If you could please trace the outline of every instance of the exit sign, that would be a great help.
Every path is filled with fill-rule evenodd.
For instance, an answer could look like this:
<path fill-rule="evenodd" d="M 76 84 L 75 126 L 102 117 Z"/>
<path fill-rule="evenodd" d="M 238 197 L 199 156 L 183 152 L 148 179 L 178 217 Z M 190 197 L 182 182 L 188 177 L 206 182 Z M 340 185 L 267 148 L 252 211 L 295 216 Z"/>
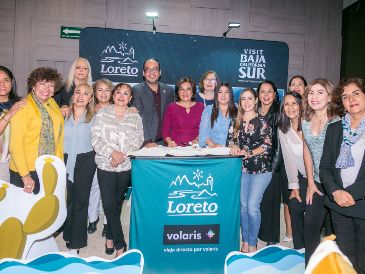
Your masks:
<path fill-rule="evenodd" d="M 60 33 L 60 38 L 73 39 L 79 39 L 80 37 L 80 33 L 82 29 L 83 28 L 77 27 L 73 27 L 61 26 Z"/>

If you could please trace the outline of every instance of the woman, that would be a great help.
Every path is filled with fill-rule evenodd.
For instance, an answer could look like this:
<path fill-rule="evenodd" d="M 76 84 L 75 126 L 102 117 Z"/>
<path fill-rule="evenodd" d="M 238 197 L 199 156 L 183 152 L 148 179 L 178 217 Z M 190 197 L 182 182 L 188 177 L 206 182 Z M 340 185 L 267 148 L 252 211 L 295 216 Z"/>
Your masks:
<path fill-rule="evenodd" d="M 360 273 L 365 273 L 365 263 L 364 259 L 365 249 L 365 186 L 364 182 L 365 170 L 364 166 L 365 134 L 365 84 L 363 79 L 355 78 L 349 78 L 341 81 L 334 94 L 336 100 L 342 101 L 342 105 L 346 111 L 346 115 L 339 121 L 328 126 L 320 167 L 320 177 L 326 190 L 326 198 L 325 203 L 330 209 L 333 224 L 337 243 L 342 252 L 348 257 L 356 270 Z"/>
<path fill-rule="evenodd" d="M 144 142 L 142 120 L 138 113 L 129 111 L 129 106 L 132 99 L 132 89 L 128 84 L 120 83 L 113 88 L 112 95 L 114 104 L 102 109 L 97 113 L 92 131 L 92 141 L 96 154 L 95 160 L 97 165 L 97 173 L 104 212 L 108 221 L 105 249 L 106 254 L 112 254 L 116 249 L 116 256 L 121 255 L 127 248 L 121 224 L 120 216 L 125 193 L 130 182 L 131 178 L 131 163 L 127 153 L 138 150 Z"/>
<path fill-rule="evenodd" d="M 34 192 L 35 194 L 39 192 L 39 180 L 35 168 L 35 161 L 40 155 L 51 154 L 63 159 L 64 120 L 61 111 L 52 97 L 54 93 L 61 85 L 61 77 L 56 69 L 45 67 L 41 67 L 32 71 L 27 80 L 28 95 L 26 99 L 26 105 L 17 112 L 11 120 L 10 159 L 10 182 L 16 186 L 23 187 L 25 192 L 29 193 Z"/>
<path fill-rule="evenodd" d="M 187 146 L 198 142 L 199 127 L 204 106 L 201 102 L 195 102 L 196 87 L 194 82 L 191 78 L 183 77 L 177 82 L 175 90 L 177 103 L 170 103 L 167 108 L 164 117 L 162 132 L 163 138 L 168 147 Z"/>
<path fill-rule="evenodd" d="M 200 125 L 199 134 L 199 147 L 205 147 L 207 146 L 211 148 L 225 146 L 227 137 L 228 129 L 231 121 L 237 114 L 237 109 L 234 103 L 233 92 L 232 88 L 230 84 L 226 82 L 222 82 L 217 87 L 215 92 L 214 101 L 213 105 L 206 106 L 203 112 Z"/>
<path fill-rule="evenodd" d="M 66 246 L 71 249 L 72 253 L 77 254 L 79 249 L 87 246 L 87 227 L 88 207 L 91 187 L 96 168 L 95 159 L 95 153 L 92 146 L 91 137 L 91 129 L 93 124 L 94 110 L 93 89 L 87 84 L 80 84 L 75 88 L 74 93 L 71 99 L 70 110 L 71 114 L 65 121 L 64 149 L 66 166 L 67 182 L 67 217 L 62 238 L 66 241 Z"/>
<path fill-rule="evenodd" d="M 340 107 L 338 103 L 332 99 L 333 93 L 333 85 L 326 79 L 319 78 L 312 81 L 306 88 L 303 98 L 303 116 L 302 127 L 304 138 L 304 148 L 303 152 L 305 168 L 308 181 L 306 198 L 304 202 L 306 203 L 305 209 L 304 230 L 305 231 L 304 238 L 306 252 L 305 257 L 307 264 L 311 255 L 320 242 L 320 237 L 321 229 L 324 223 L 325 218 L 328 212 L 324 205 L 324 192 L 323 187 L 319 178 L 319 166 L 322 155 L 324 142 L 328 125 L 338 120 L 338 116 L 340 113 Z M 328 234 L 332 232 L 330 227 L 327 226 L 325 234 Z"/>
<path fill-rule="evenodd" d="M 258 104 L 259 108 L 259 114 L 268 120 L 272 129 L 272 147 L 271 151 L 272 167 L 272 178 L 270 183 L 264 193 L 260 207 L 261 207 L 261 224 L 259 232 L 259 238 L 263 241 L 267 242 L 267 245 L 271 245 L 280 242 L 280 217 L 281 195 L 283 191 L 284 213 L 287 208 L 287 202 L 289 195 L 287 189 L 285 169 L 283 167 L 281 153 L 278 141 L 277 124 L 279 116 L 279 99 L 276 86 L 272 81 L 267 80 L 260 83 L 257 89 L 259 100 Z M 287 226 L 286 235 L 291 235 L 290 218 Z M 284 214 L 284 216 L 288 216 L 289 214 Z M 290 236 L 286 236 L 287 238 L 291 238 Z"/>
<path fill-rule="evenodd" d="M 304 217 L 314 212 L 312 211 L 305 213 L 306 209 L 305 198 L 306 200 L 307 182 L 306 176 L 307 177 L 303 160 L 303 152 L 304 140 L 301 123 L 302 96 L 296 92 L 289 91 L 284 96 L 281 107 L 279 123 L 279 138 L 283 156 L 288 182 L 287 188 L 291 190 L 288 205 L 292 219 L 293 239 L 294 249 L 300 249 L 305 247 L 304 228 Z"/>
<path fill-rule="evenodd" d="M 206 71 L 202 76 L 199 83 L 199 92 L 196 97 L 196 101 L 198 102 L 202 102 L 204 106 L 212 105 L 214 102 L 214 93 L 215 89 L 220 83 L 219 77 L 218 76 L 216 72 L 212 71 Z"/>
<path fill-rule="evenodd" d="M 227 140 L 231 155 L 239 156 L 243 156 L 243 158 L 240 199 L 241 203 L 241 225 L 242 239 L 243 243 L 241 248 L 241 252 L 255 252 L 257 249 L 257 241 L 261 218 L 260 205 L 264 191 L 270 182 L 272 176 L 271 159 L 270 154 L 272 139 L 272 130 L 268 121 L 263 117 L 258 115 L 256 110 L 258 100 L 257 95 L 254 90 L 250 88 L 246 88 L 240 93 L 239 100 L 238 113 L 236 118 L 230 127 Z"/>
<path fill-rule="evenodd" d="M 111 94 L 113 89 L 113 84 L 109 79 L 104 78 L 96 81 L 93 85 L 94 99 L 95 97 L 94 103 L 95 101 L 94 109 L 96 113 L 101 109 L 102 109 L 108 106 L 112 103 L 112 98 Z M 96 172 L 95 174 L 94 179 L 91 187 L 89 203 L 88 214 L 89 219 L 88 232 L 89 234 L 93 234 L 97 229 L 97 224 L 99 221 L 100 192 Z M 104 214 L 104 227 L 102 232 L 102 236 L 105 237 L 106 233 L 106 226 L 107 222 Z"/>
<path fill-rule="evenodd" d="M 19 109 L 25 105 L 25 101 L 19 101 L 20 99 L 16 93 L 16 84 L 15 79 L 11 71 L 4 66 L 0 66 L 0 135 L 0 180 L 3 180 L 9 182 L 10 178 L 9 171 L 9 150 L 10 130 L 10 126 L 8 127 L 10 120 Z"/>
<path fill-rule="evenodd" d="M 85 58 L 79 57 L 72 63 L 68 76 L 68 78 L 65 84 L 61 90 L 55 95 L 55 100 L 61 109 L 62 113 L 63 113 L 64 117 L 68 117 L 70 113 L 69 105 L 76 86 L 80 84 L 88 84 L 91 86 L 92 83 L 91 68 L 89 61 Z"/>
<path fill-rule="evenodd" d="M 296 75 L 292 77 L 289 82 L 288 89 L 290 91 L 299 93 L 302 97 L 303 97 L 305 89 L 307 85 L 307 83 L 304 77 L 300 75 Z"/>

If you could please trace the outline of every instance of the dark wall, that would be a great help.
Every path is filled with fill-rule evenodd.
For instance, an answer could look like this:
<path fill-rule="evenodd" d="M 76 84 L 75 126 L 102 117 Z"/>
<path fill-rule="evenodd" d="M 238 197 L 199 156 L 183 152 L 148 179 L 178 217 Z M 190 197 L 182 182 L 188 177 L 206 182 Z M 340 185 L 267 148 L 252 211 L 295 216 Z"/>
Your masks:
<path fill-rule="evenodd" d="M 341 77 L 359 77 L 365 79 L 365 0 L 360 0 L 348 7 L 343 11 L 342 23 L 342 43 L 341 70 Z"/>

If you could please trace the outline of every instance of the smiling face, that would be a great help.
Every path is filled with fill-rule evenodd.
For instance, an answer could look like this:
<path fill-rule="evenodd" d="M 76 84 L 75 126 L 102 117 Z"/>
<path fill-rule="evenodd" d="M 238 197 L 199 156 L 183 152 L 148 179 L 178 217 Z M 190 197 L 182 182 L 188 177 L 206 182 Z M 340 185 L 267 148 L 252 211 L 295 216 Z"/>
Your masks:
<path fill-rule="evenodd" d="M 97 83 L 95 95 L 97 99 L 100 104 L 106 104 L 110 102 L 111 95 L 112 91 L 108 85 L 102 82 L 101 81 L 98 85 Z"/>
<path fill-rule="evenodd" d="M 217 85 L 217 80 L 215 74 L 211 73 L 209 73 L 204 79 L 203 81 L 204 91 L 214 91 L 214 90 Z"/>
<path fill-rule="evenodd" d="M 158 62 L 154 60 L 149 60 L 145 62 L 143 74 L 147 83 L 154 84 L 156 84 L 158 81 L 160 77 L 161 73 Z"/>
<path fill-rule="evenodd" d="M 130 89 L 128 86 L 124 85 L 122 85 L 114 91 L 113 98 L 114 104 L 119 107 L 127 107 L 132 98 L 132 94 Z"/>
<path fill-rule="evenodd" d="M 92 90 L 85 85 L 80 85 L 82 86 L 77 86 L 75 89 L 74 94 L 72 98 L 72 101 L 75 107 L 84 108 L 92 101 L 92 94 L 93 96 Z"/>
<path fill-rule="evenodd" d="M 294 96 L 290 95 L 288 95 L 284 97 L 284 111 L 287 117 L 291 120 L 298 119 L 300 111 L 300 107 Z"/>
<path fill-rule="evenodd" d="M 308 103 L 310 107 L 314 111 L 319 111 L 323 110 L 327 108 L 328 104 L 331 100 L 331 97 L 323 86 L 319 84 L 314 84 L 308 93 Z"/>
<path fill-rule="evenodd" d="M 9 96 L 9 94 L 11 90 L 12 86 L 12 82 L 11 79 L 8 74 L 1 70 L 0 71 L 0 96 L 5 97 Z"/>
<path fill-rule="evenodd" d="M 76 62 L 75 66 L 74 75 L 74 77 L 75 79 L 81 82 L 86 82 L 88 77 L 89 69 L 88 65 L 87 64 L 84 60 L 80 59 Z"/>
<path fill-rule="evenodd" d="M 250 112 L 254 111 L 258 100 L 257 100 L 252 92 L 248 90 L 247 90 L 241 94 L 240 99 L 240 105 L 243 111 L 246 112 Z"/>
<path fill-rule="evenodd" d="M 297 77 L 295 78 L 293 78 L 289 86 L 289 91 L 297 92 L 298 93 L 302 96 L 303 96 L 305 89 L 305 84 L 301 78 Z"/>
<path fill-rule="evenodd" d="M 353 83 L 350 84 L 344 87 L 344 90 L 341 96 L 342 101 L 343 105 L 347 112 L 351 115 L 358 115 L 363 117 L 365 114 L 365 95 L 357 85 Z"/>
<path fill-rule="evenodd" d="M 43 103 L 53 96 L 55 87 L 55 85 L 54 81 L 50 81 L 40 80 L 42 81 L 38 81 L 34 87 L 33 86 L 34 94 L 38 99 L 41 103 Z"/>
<path fill-rule="evenodd" d="M 270 106 L 274 101 L 276 94 L 271 84 L 267 83 L 265 83 L 261 85 L 259 92 L 259 99 L 262 105 Z"/>
<path fill-rule="evenodd" d="M 187 82 L 183 82 L 180 86 L 178 91 L 178 95 L 180 99 L 180 101 L 185 102 L 190 102 L 192 98 L 193 94 L 193 90 L 191 84 L 192 83 Z"/>
<path fill-rule="evenodd" d="M 217 97 L 219 105 L 228 105 L 229 103 L 230 97 L 230 93 L 228 87 L 224 86 L 221 86 L 218 91 Z"/>

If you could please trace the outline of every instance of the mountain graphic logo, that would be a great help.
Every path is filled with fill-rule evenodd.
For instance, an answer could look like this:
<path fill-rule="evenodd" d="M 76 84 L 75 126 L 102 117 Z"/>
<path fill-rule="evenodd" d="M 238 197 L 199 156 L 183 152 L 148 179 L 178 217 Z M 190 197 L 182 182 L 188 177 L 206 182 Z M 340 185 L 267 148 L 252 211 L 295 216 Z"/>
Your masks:
<path fill-rule="evenodd" d="M 121 42 L 116 45 L 108 45 L 102 52 L 100 56 L 102 57 L 101 62 L 102 63 L 108 63 L 117 62 L 118 64 L 127 65 L 131 65 L 139 62 L 135 59 L 135 52 L 133 47 L 128 47 L 127 43 L 123 42 Z"/>
<path fill-rule="evenodd" d="M 176 199 L 185 197 L 190 196 L 191 199 L 198 200 L 204 200 L 213 198 L 219 195 L 213 191 L 214 185 L 214 178 L 210 174 L 204 181 L 203 171 L 198 170 L 193 172 L 194 176 L 190 181 L 187 175 L 177 175 L 175 179 L 170 183 L 170 189 L 169 198 L 174 198 Z"/>

